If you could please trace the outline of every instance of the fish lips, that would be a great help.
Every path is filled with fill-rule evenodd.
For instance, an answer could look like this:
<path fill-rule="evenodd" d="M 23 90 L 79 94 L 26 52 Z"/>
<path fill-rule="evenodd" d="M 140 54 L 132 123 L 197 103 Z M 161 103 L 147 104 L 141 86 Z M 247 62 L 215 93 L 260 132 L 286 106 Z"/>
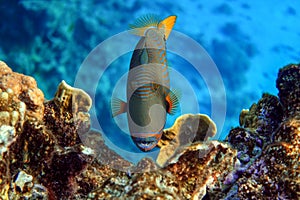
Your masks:
<path fill-rule="evenodd" d="M 140 136 L 131 136 L 134 142 L 138 148 L 145 152 L 148 151 L 152 150 L 155 146 L 156 147 L 159 140 L 158 138 L 154 136 L 149 136 L 151 137 L 147 136 L 146 137 Z"/>

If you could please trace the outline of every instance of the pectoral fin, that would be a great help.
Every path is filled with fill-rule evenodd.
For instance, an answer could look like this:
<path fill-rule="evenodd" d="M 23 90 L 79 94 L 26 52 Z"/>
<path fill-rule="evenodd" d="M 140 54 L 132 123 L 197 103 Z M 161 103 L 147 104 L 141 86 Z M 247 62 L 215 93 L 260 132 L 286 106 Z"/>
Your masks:
<path fill-rule="evenodd" d="M 112 113 L 113 117 L 117 116 L 118 115 L 126 112 L 127 105 L 126 102 L 123 101 L 117 98 L 113 98 L 111 104 L 112 109 Z"/>
<path fill-rule="evenodd" d="M 181 96 L 181 95 L 180 91 L 176 90 L 172 91 L 170 91 L 166 97 L 167 108 L 167 112 L 172 115 L 174 115 L 176 112 L 179 106 L 179 100 Z"/>

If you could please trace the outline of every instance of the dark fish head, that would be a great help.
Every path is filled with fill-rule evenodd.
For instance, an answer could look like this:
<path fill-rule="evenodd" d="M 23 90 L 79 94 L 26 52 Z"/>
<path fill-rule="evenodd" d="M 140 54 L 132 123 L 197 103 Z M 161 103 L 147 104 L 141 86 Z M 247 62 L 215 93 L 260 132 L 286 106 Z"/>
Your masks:
<path fill-rule="evenodd" d="M 135 136 L 133 135 L 131 135 L 132 139 L 138 148 L 145 152 L 148 151 L 152 150 L 153 148 L 157 146 L 157 144 L 161 137 L 162 133 L 158 132 L 160 133 L 154 134 L 150 134 L 152 135 L 146 134 L 139 134 Z"/>

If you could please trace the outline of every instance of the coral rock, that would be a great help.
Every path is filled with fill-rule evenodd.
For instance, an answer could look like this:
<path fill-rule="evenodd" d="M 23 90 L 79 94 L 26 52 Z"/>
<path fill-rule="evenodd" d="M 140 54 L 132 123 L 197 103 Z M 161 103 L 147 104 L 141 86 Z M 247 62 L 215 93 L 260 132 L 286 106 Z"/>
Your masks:
<path fill-rule="evenodd" d="M 63 83 L 60 87 L 55 98 L 51 101 L 44 103 L 44 97 L 42 92 L 38 89 L 34 79 L 14 72 L 4 63 L 0 61 L 0 199 L 70 199 L 74 198 L 73 191 L 77 192 L 77 188 L 75 177 L 79 175 L 81 171 L 85 169 L 93 156 L 93 151 L 81 146 L 78 134 L 78 132 L 88 130 L 90 124 L 88 111 L 91 105 L 90 98 L 82 90 L 70 87 Z M 64 138 L 64 133 L 72 136 Z"/>
<path fill-rule="evenodd" d="M 261 154 L 264 142 L 264 140 L 256 133 L 243 128 L 235 128 L 233 129 L 232 129 L 227 137 L 227 141 L 235 148 L 238 150 L 238 157 L 240 161 L 244 164 L 249 163 L 247 162 L 251 161 Z"/>
<path fill-rule="evenodd" d="M 74 88 L 70 86 L 64 81 L 62 81 L 58 87 L 57 91 L 54 98 L 54 102 L 59 106 L 60 106 L 62 112 L 65 110 L 76 113 L 80 112 L 87 112 L 91 109 L 92 101 L 88 94 L 82 90 L 77 88 Z"/>
<path fill-rule="evenodd" d="M 3 157 L 3 154 L 8 151 L 9 146 L 15 141 L 15 135 L 16 133 L 14 127 L 9 126 L 5 125 L 1 125 L 3 126 L 0 126 L 0 161 Z"/>
<path fill-rule="evenodd" d="M 190 146 L 180 148 L 177 155 L 169 161 L 171 164 L 165 168 L 175 175 L 177 181 L 180 182 L 181 187 L 185 199 L 201 199 L 206 195 L 206 197 L 214 199 L 219 199 L 225 186 L 227 176 L 234 168 L 237 163 L 237 151 L 226 144 L 220 142 L 214 141 L 211 141 L 203 143 L 195 143 Z"/>
<path fill-rule="evenodd" d="M 29 173 L 31 177 L 34 170 L 29 168 L 32 166 L 37 166 L 41 169 L 43 165 L 41 165 L 27 161 L 33 160 L 38 157 L 39 150 L 43 154 L 44 148 L 43 148 L 43 143 L 39 143 L 36 149 L 32 149 L 33 146 L 28 142 L 29 137 L 24 140 L 24 136 L 29 132 L 31 137 L 35 137 L 36 132 L 27 130 L 25 124 L 37 122 L 43 120 L 44 104 L 44 96 L 40 89 L 38 89 L 35 80 L 31 77 L 13 72 L 5 63 L 0 61 L 0 136 L 1 140 L 0 145 L 1 152 L 0 153 L 0 175 L 1 179 L 0 184 L 0 198 L 5 199 L 19 199 L 14 195 L 18 191 L 20 196 L 27 192 L 27 189 L 17 189 L 12 187 L 12 181 L 15 180 L 19 173 L 23 171 L 28 167 L 29 169 L 25 171 Z M 38 163 L 42 163 L 42 157 L 39 157 L 38 159 Z M 40 173 L 37 170 L 35 174 Z M 35 155 L 32 157 L 28 156 L 30 155 Z"/>
<path fill-rule="evenodd" d="M 176 199 L 180 200 L 182 198 L 178 189 L 179 185 L 174 176 L 168 172 L 164 171 L 157 171 L 153 172 L 139 173 L 133 175 L 132 177 L 128 177 L 125 173 L 123 173 L 116 177 L 112 177 L 105 182 L 102 186 L 100 190 L 93 195 L 93 199 L 112 199 L 116 198 L 123 199 L 139 199 L 143 200 L 152 199 Z"/>
<path fill-rule="evenodd" d="M 274 142 L 285 142 L 294 145 L 295 149 L 299 147 L 300 148 L 300 115 L 293 118 L 288 119 L 282 123 L 278 129 L 274 133 L 273 138 Z M 300 149 L 299 150 L 300 153 Z"/>
<path fill-rule="evenodd" d="M 0 105 L 1 111 L 5 111 L 9 112 L 12 121 L 16 121 L 15 117 L 16 118 L 21 118 L 18 120 L 22 120 L 25 116 L 25 110 L 24 105 L 26 105 L 26 117 L 38 119 L 42 119 L 43 115 L 44 107 L 43 103 L 44 99 L 44 96 L 41 90 L 37 88 L 36 81 L 31 77 L 16 73 L 12 72 L 10 68 L 3 62 L 0 61 Z M 17 116 L 11 112 L 16 111 L 20 114 Z"/>
<path fill-rule="evenodd" d="M 137 173 L 155 171 L 159 169 L 160 169 L 158 165 L 150 158 L 146 158 L 148 157 L 144 158 L 137 163 L 137 165 L 130 169 L 130 173 L 133 172 L 133 173 Z"/>
<path fill-rule="evenodd" d="M 249 110 L 242 110 L 240 117 L 240 123 L 242 127 L 235 128 L 231 130 L 227 138 L 228 142 L 238 149 L 238 157 L 242 164 L 235 169 L 236 182 L 231 188 L 226 198 L 233 199 L 299 199 L 300 193 L 300 188 L 299 184 L 300 180 L 300 123 L 299 107 L 300 103 L 299 99 L 300 93 L 300 66 L 292 64 L 280 69 L 276 85 L 279 91 L 279 99 L 272 95 L 264 94 L 257 104 L 253 104 Z M 258 152 L 257 156 L 252 153 Z M 252 151 L 255 149 L 260 151 Z"/>
<path fill-rule="evenodd" d="M 48 188 L 51 198 L 57 199 L 61 198 L 64 199 L 71 199 L 77 190 L 75 178 L 78 175 L 82 172 L 82 170 L 86 168 L 88 162 L 91 158 L 90 155 L 83 154 L 83 150 L 80 146 L 76 147 L 70 148 L 64 151 L 60 152 L 59 151 L 55 152 L 51 160 L 51 164 L 48 166 L 43 179 L 42 182 Z"/>
<path fill-rule="evenodd" d="M 253 131 L 257 132 L 259 135 L 264 137 L 266 141 L 270 141 L 272 133 L 277 129 L 280 122 L 282 121 L 283 117 L 283 109 L 280 103 L 278 98 L 276 96 L 268 94 L 264 93 L 266 94 L 263 94 L 261 99 L 259 100 L 257 104 L 253 104 L 248 112 L 244 110 L 241 112 L 240 119 L 240 125 L 244 127 Z"/>
<path fill-rule="evenodd" d="M 178 142 L 176 150 L 171 156 L 167 157 L 163 168 L 158 167 L 156 163 L 148 158 L 144 158 L 135 166 L 130 163 L 126 163 L 124 159 L 120 157 L 106 146 L 100 135 L 100 133 L 94 130 L 85 135 L 83 142 L 95 150 L 99 154 L 98 158 L 99 164 L 93 163 L 94 166 L 98 165 L 97 170 L 93 170 L 89 167 L 82 173 L 81 178 L 78 184 L 84 186 L 87 182 L 92 183 L 97 183 L 84 188 L 90 188 L 84 191 L 88 199 L 112 199 L 116 198 L 121 199 L 182 199 L 201 198 L 205 196 L 213 198 L 218 198 L 222 193 L 223 189 L 228 187 L 228 180 L 231 172 L 237 164 L 237 151 L 231 148 L 229 145 L 215 141 L 199 143 L 197 140 L 204 140 L 215 134 L 216 129 L 214 124 L 206 115 L 186 115 L 179 118 L 169 133 L 174 133 L 175 137 L 174 141 Z M 163 147 L 173 146 L 173 141 L 166 142 L 169 138 L 165 138 L 166 140 Z M 188 138 L 189 133 L 192 137 Z M 195 133 L 192 132 L 195 127 Z"/>
<path fill-rule="evenodd" d="M 156 161 L 160 166 L 164 166 L 168 159 L 176 153 L 176 149 L 181 146 L 187 145 L 197 141 L 204 141 L 211 137 L 215 135 L 217 130 L 215 124 L 207 115 L 199 114 L 187 114 L 179 117 L 175 121 L 173 126 L 168 129 L 165 129 L 161 139 L 157 145 L 161 148 L 160 152 Z"/>
<path fill-rule="evenodd" d="M 10 161 L 8 157 L 7 159 L 7 154 L 8 154 L 10 150 L 9 149 L 12 143 L 13 144 L 16 140 L 16 136 L 15 138 L 16 133 L 15 128 L 10 126 L 5 125 L 1 125 L 3 126 L 0 126 L 0 199 L 4 197 L 4 199 L 7 198 L 10 185 L 11 178 L 9 166 Z"/>
<path fill-rule="evenodd" d="M 14 180 L 14 185 L 18 190 L 22 191 L 26 190 L 26 187 L 31 187 L 29 188 L 33 187 L 33 182 L 32 184 L 33 178 L 31 175 L 26 174 L 26 172 L 22 171 L 20 171 L 17 175 L 17 177 L 15 181 Z"/>
<path fill-rule="evenodd" d="M 80 143 L 79 135 L 88 131 L 90 127 L 90 120 L 88 112 L 91 106 L 91 98 L 83 91 L 77 88 L 73 88 L 62 81 L 58 88 L 54 98 L 52 100 L 45 102 L 45 109 L 44 120 L 47 126 L 55 133 L 58 140 L 59 145 L 64 146 L 72 146 Z"/>
<path fill-rule="evenodd" d="M 255 197 L 258 199 L 297 199 L 300 194 L 300 185 L 299 187 L 300 175 L 299 170 L 300 168 L 299 163 L 299 159 L 300 152 L 294 146 L 286 143 L 278 143 L 269 145 L 265 150 L 263 154 L 243 175 L 238 181 L 239 188 L 238 191 L 238 197 L 242 199 L 249 199 Z"/>
<path fill-rule="evenodd" d="M 133 164 L 128 161 L 124 159 L 119 155 L 108 147 L 102 137 L 102 133 L 96 130 L 93 129 L 81 136 L 82 143 L 86 146 L 94 150 L 96 155 L 97 155 L 97 160 L 103 164 L 108 166 L 111 168 L 123 171 L 124 172 L 131 171 L 129 170 L 134 168 Z"/>
<path fill-rule="evenodd" d="M 264 94 L 258 104 L 253 104 L 249 110 L 243 110 L 240 116 L 241 127 L 233 128 L 228 135 L 227 142 L 211 141 L 206 140 L 216 134 L 215 124 L 205 115 L 186 115 L 179 117 L 171 128 L 165 130 L 159 145 L 161 148 L 156 162 L 146 157 L 135 165 L 124 159 L 106 145 L 99 132 L 95 130 L 89 130 L 90 126 L 89 110 L 92 102 L 89 96 L 82 90 L 69 86 L 63 81 L 59 86 L 55 96 L 52 100 L 44 102 L 43 94 L 37 87 L 33 78 L 12 72 L 10 68 L 0 61 L 0 199 L 146 199 L 296 199 L 300 196 L 300 173 L 299 159 L 300 154 L 299 79 L 299 65 L 290 65 L 280 70 L 277 81 L 280 102 L 274 95 Z"/>
<path fill-rule="evenodd" d="M 300 113 L 300 65 L 298 64 L 290 64 L 279 70 L 278 77 L 276 81 L 276 87 L 278 88 L 279 92 L 278 94 L 279 98 L 285 109 L 285 113 L 286 117 L 293 115 L 299 115 Z"/>
<path fill-rule="evenodd" d="M 45 127 L 39 122 L 25 121 L 24 123 L 23 130 L 16 139 L 16 142 L 13 143 L 10 148 L 11 153 L 9 155 L 9 159 L 15 161 L 10 164 L 11 173 L 16 174 L 20 169 L 27 168 L 32 169 L 27 172 L 34 176 L 38 176 L 41 171 L 43 171 L 46 165 L 46 161 L 51 158 L 53 150 L 54 151 L 56 139 L 50 131 L 47 131 Z"/>

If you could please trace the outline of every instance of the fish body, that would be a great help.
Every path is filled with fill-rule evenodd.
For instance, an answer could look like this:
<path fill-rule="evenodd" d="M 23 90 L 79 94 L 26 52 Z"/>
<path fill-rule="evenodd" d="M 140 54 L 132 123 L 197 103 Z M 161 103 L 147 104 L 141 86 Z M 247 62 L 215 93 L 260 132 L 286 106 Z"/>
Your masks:
<path fill-rule="evenodd" d="M 156 146 L 162 135 L 166 120 L 166 114 L 168 113 L 173 114 L 178 104 L 178 100 L 175 94 L 170 89 L 170 84 L 167 61 L 166 54 L 166 41 L 175 22 L 176 18 L 175 16 L 171 16 L 161 21 L 156 22 L 153 18 L 148 16 L 138 20 L 138 25 L 134 25 L 133 26 L 133 33 L 141 36 L 141 38 L 136 46 L 131 59 L 127 83 L 127 103 L 120 100 L 113 101 L 112 105 L 113 109 L 113 116 L 126 112 L 128 121 L 129 130 L 134 143 L 143 151 L 148 151 L 152 149 Z"/>

